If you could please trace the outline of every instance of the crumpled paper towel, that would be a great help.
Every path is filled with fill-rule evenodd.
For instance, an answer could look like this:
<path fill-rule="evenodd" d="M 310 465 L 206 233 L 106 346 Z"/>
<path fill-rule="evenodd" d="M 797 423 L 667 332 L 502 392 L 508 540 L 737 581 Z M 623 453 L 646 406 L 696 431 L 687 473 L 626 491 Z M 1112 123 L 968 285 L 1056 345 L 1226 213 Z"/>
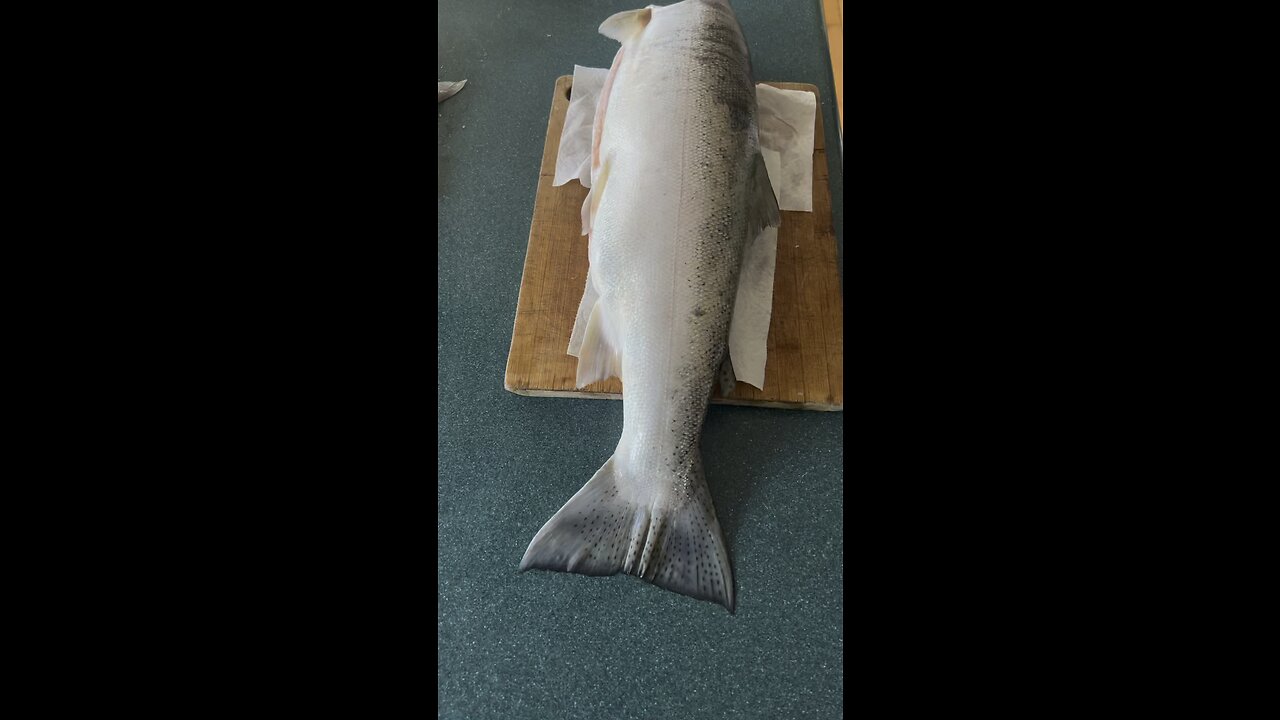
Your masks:
<path fill-rule="evenodd" d="M 810 92 L 780 89 L 764 84 L 757 84 L 759 138 L 762 152 L 781 210 L 812 212 L 812 171 L 816 107 L 816 96 Z"/>
<path fill-rule="evenodd" d="M 594 117 L 600 94 L 609 69 L 587 68 L 575 65 L 569 105 L 561 135 L 553 186 L 562 186 L 576 177 L 584 187 L 591 188 L 590 165 Z"/>
<path fill-rule="evenodd" d="M 816 97 L 810 92 L 785 90 L 757 83 L 758 121 L 761 150 L 781 210 L 812 212 L 812 170 Z M 767 338 L 771 317 L 778 228 L 767 228 L 746 247 L 734 312 L 729 331 L 729 351 L 736 379 L 758 388 L 763 388 L 767 355 Z M 553 186 L 561 186 L 576 178 L 585 187 L 590 187 L 590 162 L 594 113 L 608 70 L 575 66 L 570 102 L 561 136 Z M 580 317 L 573 328 L 573 337 L 580 335 Z"/>

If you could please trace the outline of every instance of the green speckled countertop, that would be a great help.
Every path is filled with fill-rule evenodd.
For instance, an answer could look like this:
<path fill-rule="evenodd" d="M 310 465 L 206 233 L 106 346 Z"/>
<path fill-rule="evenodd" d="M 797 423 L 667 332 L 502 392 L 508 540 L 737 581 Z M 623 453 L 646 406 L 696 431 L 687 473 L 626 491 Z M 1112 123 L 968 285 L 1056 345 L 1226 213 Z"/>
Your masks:
<path fill-rule="evenodd" d="M 707 418 L 702 445 L 706 474 L 732 558 L 737 584 L 737 613 L 669 592 L 624 575 L 605 578 L 516 570 L 532 535 L 609 459 L 621 432 L 622 405 L 615 401 L 533 398 L 507 393 L 503 381 L 554 83 L 576 65 L 609 67 L 618 44 L 596 33 L 600 22 L 615 12 L 643 7 L 637 2 L 445 0 L 439 4 L 438 80 L 468 80 L 465 89 L 438 107 L 439 516 L 438 716 L 471 720 L 533 718 L 834 718 L 843 716 L 843 414 L 712 405 Z M 831 74 L 818 1 L 737 0 L 734 5 L 751 48 L 756 80 L 812 83 L 820 88 L 828 152 L 836 236 L 843 270 L 843 175 Z"/>

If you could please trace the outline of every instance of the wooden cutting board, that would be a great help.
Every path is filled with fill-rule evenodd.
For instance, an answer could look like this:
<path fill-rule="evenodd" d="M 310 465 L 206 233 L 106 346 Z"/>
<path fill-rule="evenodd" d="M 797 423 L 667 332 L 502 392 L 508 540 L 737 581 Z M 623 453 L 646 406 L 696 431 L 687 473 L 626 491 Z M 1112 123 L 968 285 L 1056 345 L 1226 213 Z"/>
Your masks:
<path fill-rule="evenodd" d="M 767 345 L 765 388 L 759 390 L 740 382 L 727 398 L 716 388 L 712 403 L 831 411 L 843 409 L 843 321 L 841 284 L 837 268 L 820 100 L 816 117 L 812 213 L 783 211 L 779 231 L 772 316 Z M 574 387 L 577 359 L 566 352 L 588 269 L 587 238 L 581 234 L 580 209 L 588 191 L 575 179 L 560 187 L 552 187 L 560 137 L 569 102 L 573 76 L 562 76 L 556 82 L 505 379 L 505 389 L 520 395 L 620 399 L 622 384 L 616 377 L 579 389 Z M 767 83 L 779 88 L 819 93 L 813 84 Z"/>

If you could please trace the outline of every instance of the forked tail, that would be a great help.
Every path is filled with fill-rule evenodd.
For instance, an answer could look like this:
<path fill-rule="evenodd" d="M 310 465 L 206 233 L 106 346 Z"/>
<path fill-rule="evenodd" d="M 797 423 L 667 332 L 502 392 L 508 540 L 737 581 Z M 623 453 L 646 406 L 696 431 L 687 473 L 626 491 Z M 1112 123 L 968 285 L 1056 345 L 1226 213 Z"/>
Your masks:
<path fill-rule="evenodd" d="M 626 479 L 613 457 L 536 533 L 521 562 L 520 570 L 541 569 L 590 575 L 610 575 L 623 572 L 681 594 L 721 604 L 733 613 L 734 596 L 732 572 L 720 527 L 698 461 L 690 469 L 685 493 L 673 491 L 666 497 L 638 489 L 662 483 L 635 483 Z"/>

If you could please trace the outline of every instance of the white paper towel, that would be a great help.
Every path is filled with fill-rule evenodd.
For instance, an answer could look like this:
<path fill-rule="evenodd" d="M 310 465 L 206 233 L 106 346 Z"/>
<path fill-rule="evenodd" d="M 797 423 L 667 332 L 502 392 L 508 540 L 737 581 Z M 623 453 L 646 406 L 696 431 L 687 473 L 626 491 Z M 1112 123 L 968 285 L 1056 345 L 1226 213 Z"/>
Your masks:
<path fill-rule="evenodd" d="M 561 135 L 553 186 L 562 186 L 576 177 L 584 187 L 591 187 L 590 165 L 594 117 L 600 93 L 608 73 L 608 69 L 588 68 L 575 65 L 569 105 Z"/>
<path fill-rule="evenodd" d="M 744 257 L 734 311 L 729 330 L 728 344 L 735 378 L 763 390 L 765 368 L 767 357 L 767 340 L 771 317 L 778 228 L 765 228 L 747 247 Z"/>
<path fill-rule="evenodd" d="M 757 95 L 760 144 L 781 210 L 812 212 L 812 168 L 816 107 L 816 96 L 810 92 L 778 89 L 764 84 L 757 84 Z M 770 164 L 770 150 L 773 154 L 775 165 Z"/>
<path fill-rule="evenodd" d="M 761 151 L 781 210 L 812 212 L 812 165 L 816 100 L 813 93 L 779 89 L 762 84 L 757 84 L 758 117 Z M 767 228 L 749 243 L 745 251 L 733 317 L 729 331 L 729 351 L 736 379 L 758 388 L 763 388 L 767 355 L 767 339 L 771 317 L 778 228 Z M 559 186 L 577 178 L 584 187 L 590 187 L 590 160 L 595 110 L 608 70 L 575 66 L 570 102 L 561 136 L 553 186 Z M 581 333 L 581 317 L 575 323 L 572 335 L 577 338 Z"/>

